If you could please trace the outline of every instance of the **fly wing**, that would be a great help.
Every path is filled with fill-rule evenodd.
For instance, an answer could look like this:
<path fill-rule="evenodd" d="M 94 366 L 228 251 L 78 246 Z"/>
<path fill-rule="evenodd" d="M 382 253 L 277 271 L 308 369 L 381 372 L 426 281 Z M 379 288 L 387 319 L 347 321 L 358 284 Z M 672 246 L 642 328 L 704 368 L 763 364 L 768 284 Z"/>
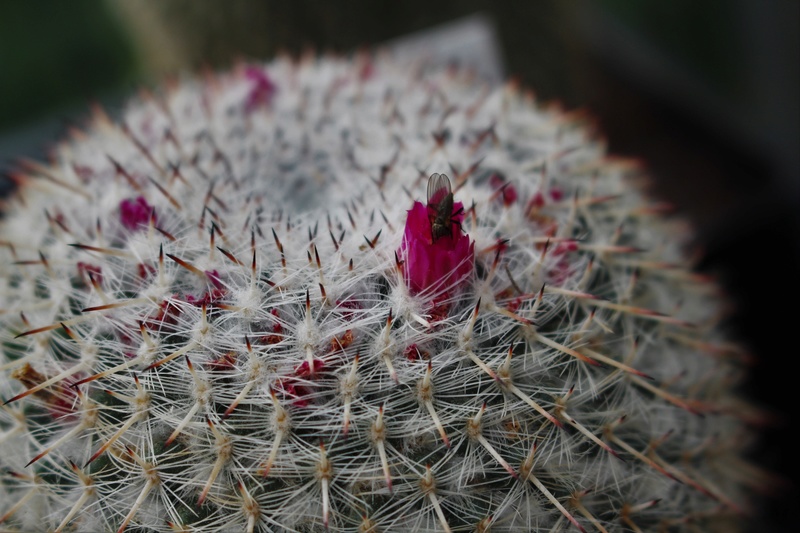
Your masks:
<path fill-rule="evenodd" d="M 446 174 L 433 173 L 429 178 L 427 192 L 427 201 L 429 206 L 437 206 L 446 196 L 452 192 L 451 182 Z"/>

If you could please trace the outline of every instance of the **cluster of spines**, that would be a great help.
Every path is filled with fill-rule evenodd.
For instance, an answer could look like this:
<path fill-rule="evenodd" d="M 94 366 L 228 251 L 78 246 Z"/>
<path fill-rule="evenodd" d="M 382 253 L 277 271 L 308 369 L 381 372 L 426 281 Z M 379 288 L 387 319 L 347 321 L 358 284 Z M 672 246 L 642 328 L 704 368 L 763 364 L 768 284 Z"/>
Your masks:
<path fill-rule="evenodd" d="M 14 283 L 36 285 L 42 302 L 10 302 L 17 334 L 4 365 L 27 388 L 4 402 L 4 440 L 30 430 L 23 447 L 35 451 L 27 465 L 9 471 L 4 480 L 17 495 L 0 522 L 10 521 L 36 498 L 69 503 L 61 510 L 50 508 L 59 532 L 90 511 L 109 529 L 124 530 L 132 521 L 153 529 L 227 526 L 233 519 L 247 530 L 315 527 L 363 530 L 532 528 L 593 527 L 603 532 L 613 522 L 634 530 L 741 511 L 694 460 L 722 447 L 709 438 L 686 452 L 637 409 L 663 411 L 676 425 L 701 414 L 717 417 L 720 409 L 698 389 L 683 397 L 639 369 L 640 344 L 739 356 L 737 351 L 701 340 L 689 322 L 636 304 L 644 275 L 696 284 L 693 275 L 672 264 L 639 258 L 635 232 L 621 227 L 604 234 L 610 221 L 650 218 L 652 207 L 627 207 L 617 194 L 592 194 L 591 189 L 607 169 L 596 160 L 588 193 L 576 188 L 571 199 L 559 191 L 575 168 L 561 161 L 572 151 L 560 150 L 538 166 L 543 186 L 515 206 L 506 200 L 511 185 L 488 187 L 480 155 L 503 141 L 494 125 L 474 132 L 467 151 L 474 160 L 463 173 L 451 165 L 457 192 L 474 197 L 462 230 L 476 238 L 476 273 L 462 286 L 422 295 L 409 295 L 397 249 L 403 211 L 385 198 L 404 189 L 412 202 L 423 181 L 392 187 L 387 176 L 399 173 L 396 154 L 382 164 L 370 187 L 328 220 L 328 244 L 314 215 L 292 219 L 259 196 L 259 186 L 236 178 L 232 154 L 209 131 L 195 137 L 197 155 L 187 156 L 189 143 L 167 128 L 162 141 L 178 151 L 180 162 L 164 161 L 127 126 L 120 132 L 156 177 L 143 182 L 121 157 L 108 154 L 115 183 L 144 199 L 125 238 L 103 237 L 103 220 L 78 231 L 66 215 L 46 212 L 47 238 L 32 260 L 22 242 L 5 241 L 19 272 Z M 60 176 L 57 169 L 30 164 L 24 186 L 42 185 L 85 199 L 94 199 L 99 191 Z M 689 487 L 685 517 L 672 507 L 635 494 L 658 478 Z M 453 112 L 443 91 L 434 91 L 419 113 L 444 123 Z M 181 163 L 211 177 L 204 192 L 177 193 L 187 182 Z M 443 125 L 431 133 L 426 154 L 446 155 L 452 134 Z M 61 296 L 48 325 L 34 325 L 26 317 Z M 83 281 L 67 288 L 57 272 L 78 272 Z M 357 171 L 356 146 L 345 144 L 346 161 Z M 399 123 L 402 114 L 396 104 L 386 120 Z M 613 480 L 622 471 L 635 473 L 631 480 Z M 529 227 L 513 228 L 510 212 Z M 52 249 L 70 269 L 48 257 Z M 465 113 L 479 112 L 481 97 Z"/>

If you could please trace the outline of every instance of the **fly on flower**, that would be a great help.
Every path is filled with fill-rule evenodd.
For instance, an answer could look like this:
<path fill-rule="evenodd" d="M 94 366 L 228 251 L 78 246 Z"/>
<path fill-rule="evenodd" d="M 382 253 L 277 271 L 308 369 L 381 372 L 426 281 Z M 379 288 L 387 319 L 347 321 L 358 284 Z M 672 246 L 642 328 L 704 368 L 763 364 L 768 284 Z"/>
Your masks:
<path fill-rule="evenodd" d="M 430 222 L 432 242 L 434 242 L 439 238 L 452 234 L 452 228 L 454 213 L 453 214 L 454 198 L 450 181 L 446 174 L 433 173 L 429 178 L 427 192 L 427 204 Z"/>
<path fill-rule="evenodd" d="M 408 212 L 402 243 L 398 255 L 404 266 L 404 278 L 412 293 L 417 294 L 435 287 L 439 290 L 447 288 L 451 291 L 467 279 L 474 269 L 474 244 L 468 236 L 461 231 L 464 218 L 463 203 L 455 201 L 450 181 L 446 175 L 437 173 L 430 176 L 428 183 L 427 206 L 417 200 Z"/>

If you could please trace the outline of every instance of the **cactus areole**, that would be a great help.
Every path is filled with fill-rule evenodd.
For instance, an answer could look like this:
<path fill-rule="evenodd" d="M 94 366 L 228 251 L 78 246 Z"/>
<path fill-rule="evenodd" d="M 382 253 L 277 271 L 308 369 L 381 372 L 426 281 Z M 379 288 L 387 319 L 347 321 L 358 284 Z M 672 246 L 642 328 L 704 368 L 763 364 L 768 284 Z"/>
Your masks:
<path fill-rule="evenodd" d="M 0 393 L 0 529 L 14 531 L 290 531 L 307 532 L 498 531 L 736 531 L 764 479 L 745 460 L 750 421 L 759 417 L 732 389 L 746 354 L 725 340 L 716 327 L 718 300 L 713 282 L 692 271 L 682 253 L 688 227 L 663 213 L 667 207 L 638 193 L 643 174 L 636 162 L 610 157 L 585 116 L 544 105 L 514 84 L 490 87 L 465 70 L 399 62 L 380 55 L 277 60 L 172 83 L 132 100 L 117 121 L 95 108 L 85 127 L 57 145 L 48 164 L 24 160 L 10 175 L 19 185 L 0 222 Z"/>

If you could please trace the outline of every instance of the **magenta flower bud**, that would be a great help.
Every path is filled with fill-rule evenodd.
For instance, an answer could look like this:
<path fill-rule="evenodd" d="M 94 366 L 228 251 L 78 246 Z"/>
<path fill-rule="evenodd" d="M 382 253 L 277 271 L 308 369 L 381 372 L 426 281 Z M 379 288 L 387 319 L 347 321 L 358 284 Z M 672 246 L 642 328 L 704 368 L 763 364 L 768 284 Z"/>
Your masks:
<path fill-rule="evenodd" d="M 153 212 L 153 207 L 149 205 L 144 197 L 140 196 L 134 199 L 126 199 L 120 202 L 120 219 L 123 226 L 129 230 L 135 230 L 148 223 L 150 217 Z"/>
<path fill-rule="evenodd" d="M 408 212 L 402 244 L 399 253 L 400 258 L 404 261 L 404 278 L 413 295 L 431 290 L 441 290 L 454 288 L 467 279 L 474 269 L 474 244 L 467 235 L 462 233 L 461 224 L 464 219 L 463 203 L 454 202 L 451 222 L 451 233 L 434 240 L 432 236 L 430 207 L 416 201 Z"/>
<path fill-rule="evenodd" d="M 263 69 L 255 67 L 247 67 L 245 71 L 245 77 L 253 83 L 245 103 L 245 109 L 250 112 L 261 106 L 269 107 L 276 92 L 277 87 Z"/>
<path fill-rule="evenodd" d="M 495 172 L 490 178 L 490 186 L 498 191 L 498 196 L 502 201 L 503 205 L 507 207 L 516 202 L 518 198 L 518 194 L 514 185 L 507 181 L 503 175 Z"/>

